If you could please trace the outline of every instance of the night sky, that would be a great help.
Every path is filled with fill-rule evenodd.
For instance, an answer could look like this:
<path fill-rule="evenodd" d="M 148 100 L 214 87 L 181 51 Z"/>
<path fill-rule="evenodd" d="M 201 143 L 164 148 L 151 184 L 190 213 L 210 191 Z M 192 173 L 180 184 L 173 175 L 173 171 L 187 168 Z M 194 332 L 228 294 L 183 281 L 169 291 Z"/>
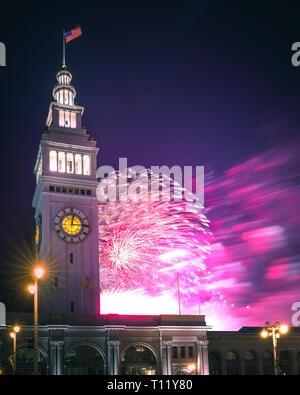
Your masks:
<path fill-rule="evenodd" d="M 203 165 L 220 178 L 227 170 L 267 151 L 297 138 L 300 110 L 300 69 L 291 64 L 291 46 L 296 41 L 300 41 L 299 6 L 276 5 L 272 2 L 257 3 L 250 1 L 235 4 L 221 1 L 119 1 L 104 2 L 41 2 L 40 8 L 29 1 L 11 6 L 1 4 L 0 27 L 0 39 L 7 47 L 7 67 L 0 67 L 1 133 L 1 177 L 0 300 L 13 312 L 21 296 L 15 292 L 14 275 L 21 265 L 20 250 L 33 244 L 34 225 L 31 204 L 35 186 L 33 171 L 41 133 L 44 129 L 56 74 L 62 65 L 62 31 L 71 29 L 78 24 L 82 27 L 83 35 L 67 45 L 66 63 L 73 76 L 73 84 L 77 91 L 77 103 L 85 107 L 83 124 L 100 145 L 99 163 L 118 167 L 118 157 L 128 157 L 128 165 L 181 165 Z M 31 309 L 31 299 L 19 305 L 19 309 Z"/>

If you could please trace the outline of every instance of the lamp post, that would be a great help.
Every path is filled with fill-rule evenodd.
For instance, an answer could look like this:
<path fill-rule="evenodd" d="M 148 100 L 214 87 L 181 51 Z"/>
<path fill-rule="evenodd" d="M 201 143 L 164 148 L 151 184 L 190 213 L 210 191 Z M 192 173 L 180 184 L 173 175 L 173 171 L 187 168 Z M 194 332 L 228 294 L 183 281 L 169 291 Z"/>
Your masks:
<path fill-rule="evenodd" d="M 278 338 L 280 338 L 280 334 L 285 334 L 288 332 L 289 328 L 287 325 L 283 324 L 282 325 L 278 322 L 275 322 L 275 324 L 271 325 L 269 321 L 265 323 L 266 327 L 261 331 L 261 335 L 263 338 L 267 338 L 268 336 L 272 336 L 273 348 L 274 368 L 274 375 L 278 375 L 277 351 L 277 346 Z"/>
<path fill-rule="evenodd" d="M 10 332 L 10 336 L 13 340 L 13 373 L 15 376 L 16 370 L 16 342 L 17 334 L 20 330 L 20 326 L 16 325 L 15 325 L 12 332 Z"/>
<path fill-rule="evenodd" d="M 38 367 L 38 280 L 39 280 L 43 277 L 45 272 L 43 268 L 39 266 L 35 268 L 33 272 L 34 276 L 34 284 L 29 286 L 28 289 L 30 293 L 34 295 L 34 369 L 33 374 L 39 374 Z"/>

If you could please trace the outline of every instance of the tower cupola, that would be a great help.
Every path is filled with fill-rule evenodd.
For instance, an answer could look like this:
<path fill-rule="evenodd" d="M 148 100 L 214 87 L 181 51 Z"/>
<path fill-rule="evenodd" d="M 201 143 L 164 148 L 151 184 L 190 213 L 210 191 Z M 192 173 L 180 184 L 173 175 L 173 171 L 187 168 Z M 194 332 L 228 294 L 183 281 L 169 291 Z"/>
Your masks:
<path fill-rule="evenodd" d="M 72 74 L 68 71 L 66 67 L 64 66 L 62 70 L 61 70 L 57 73 L 56 78 L 58 83 L 55 86 L 52 93 L 55 101 L 63 105 L 68 105 L 73 106 L 76 95 L 76 91 L 74 87 L 71 84 L 72 78 Z"/>

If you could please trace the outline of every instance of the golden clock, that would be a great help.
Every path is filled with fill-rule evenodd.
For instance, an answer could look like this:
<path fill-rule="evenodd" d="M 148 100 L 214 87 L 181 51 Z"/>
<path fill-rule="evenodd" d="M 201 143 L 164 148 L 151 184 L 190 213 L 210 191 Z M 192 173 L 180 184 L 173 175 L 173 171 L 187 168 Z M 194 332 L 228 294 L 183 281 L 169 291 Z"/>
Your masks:
<path fill-rule="evenodd" d="M 54 221 L 54 228 L 59 238 L 66 242 L 71 243 L 77 243 L 82 241 L 88 236 L 90 228 L 89 222 L 87 216 L 83 212 L 75 208 L 69 207 L 61 210 L 57 214 Z"/>

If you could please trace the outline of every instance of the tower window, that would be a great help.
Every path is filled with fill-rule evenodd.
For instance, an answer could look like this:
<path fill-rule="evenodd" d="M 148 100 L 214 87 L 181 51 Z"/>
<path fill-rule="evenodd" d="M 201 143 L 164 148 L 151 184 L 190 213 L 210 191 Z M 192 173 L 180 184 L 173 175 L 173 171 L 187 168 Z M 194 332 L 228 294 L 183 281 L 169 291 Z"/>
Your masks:
<path fill-rule="evenodd" d="M 189 346 L 188 349 L 188 354 L 189 358 L 193 358 L 194 354 L 194 350 L 193 346 Z"/>
<path fill-rule="evenodd" d="M 54 186 L 49 186 L 49 190 L 50 192 L 54 192 L 55 189 Z"/>
<path fill-rule="evenodd" d="M 50 171 L 57 171 L 57 155 L 56 151 L 50 151 L 49 156 L 49 160 L 50 164 L 49 169 L 50 167 Z"/>
<path fill-rule="evenodd" d="M 69 127 L 75 128 L 76 126 L 76 113 L 72 113 L 69 111 L 67 111 L 59 110 L 59 125 L 60 127 L 64 127 L 71 128 Z"/>
<path fill-rule="evenodd" d="M 74 112 L 72 112 L 70 113 L 71 117 L 71 128 L 76 128 L 76 113 Z"/>
<path fill-rule="evenodd" d="M 74 260 L 74 258 L 73 253 L 70 253 L 69 260 L 70 264 L 73 264 Z"/>
<path fill-rule="evenodd" d="M 75 173 L 78 174 L 82 174 L 82 155 L 80 154 L 75 154 Z"/>
<path fill-rule="evenodd" d="M 85 190 L 83 189 L 81 189 L 81 195 L 85 195 Z"/>
<path fill-rule="evenodd" d="M 73 312 L 74 312 L 74 303 L 75 302 L 71 301 L 70 306 L 70 311 Z"/>
<path fill-rule="evenodd" d="M 72 153 L 68 153 L 67 156 L 67 173 L 73 173 L 74 171 L 74 157 Z"/>
<path fill-rule="evenodd" d="M 90 175 L 90 155 L 83 155 L 83 174 L 86 175 Z"/>
<path fill-rule="evenodd" d="M 67 99 L 69 99 L 68 92 L 67 90 L 64 90 L 64 104 L 69 104 L 69 100 Z"/>
<path fill-rule="evenodd" d="M 57 287 L 58 287 L 58 277 L 55 277 L 54 280 L 54 286 Z"/>
<path fill-rule="evenodd" d="M 58 155 L 58 171 L 61 172 L 65 172 L 65 153 L 63 152 L 59 152 Z"/>

